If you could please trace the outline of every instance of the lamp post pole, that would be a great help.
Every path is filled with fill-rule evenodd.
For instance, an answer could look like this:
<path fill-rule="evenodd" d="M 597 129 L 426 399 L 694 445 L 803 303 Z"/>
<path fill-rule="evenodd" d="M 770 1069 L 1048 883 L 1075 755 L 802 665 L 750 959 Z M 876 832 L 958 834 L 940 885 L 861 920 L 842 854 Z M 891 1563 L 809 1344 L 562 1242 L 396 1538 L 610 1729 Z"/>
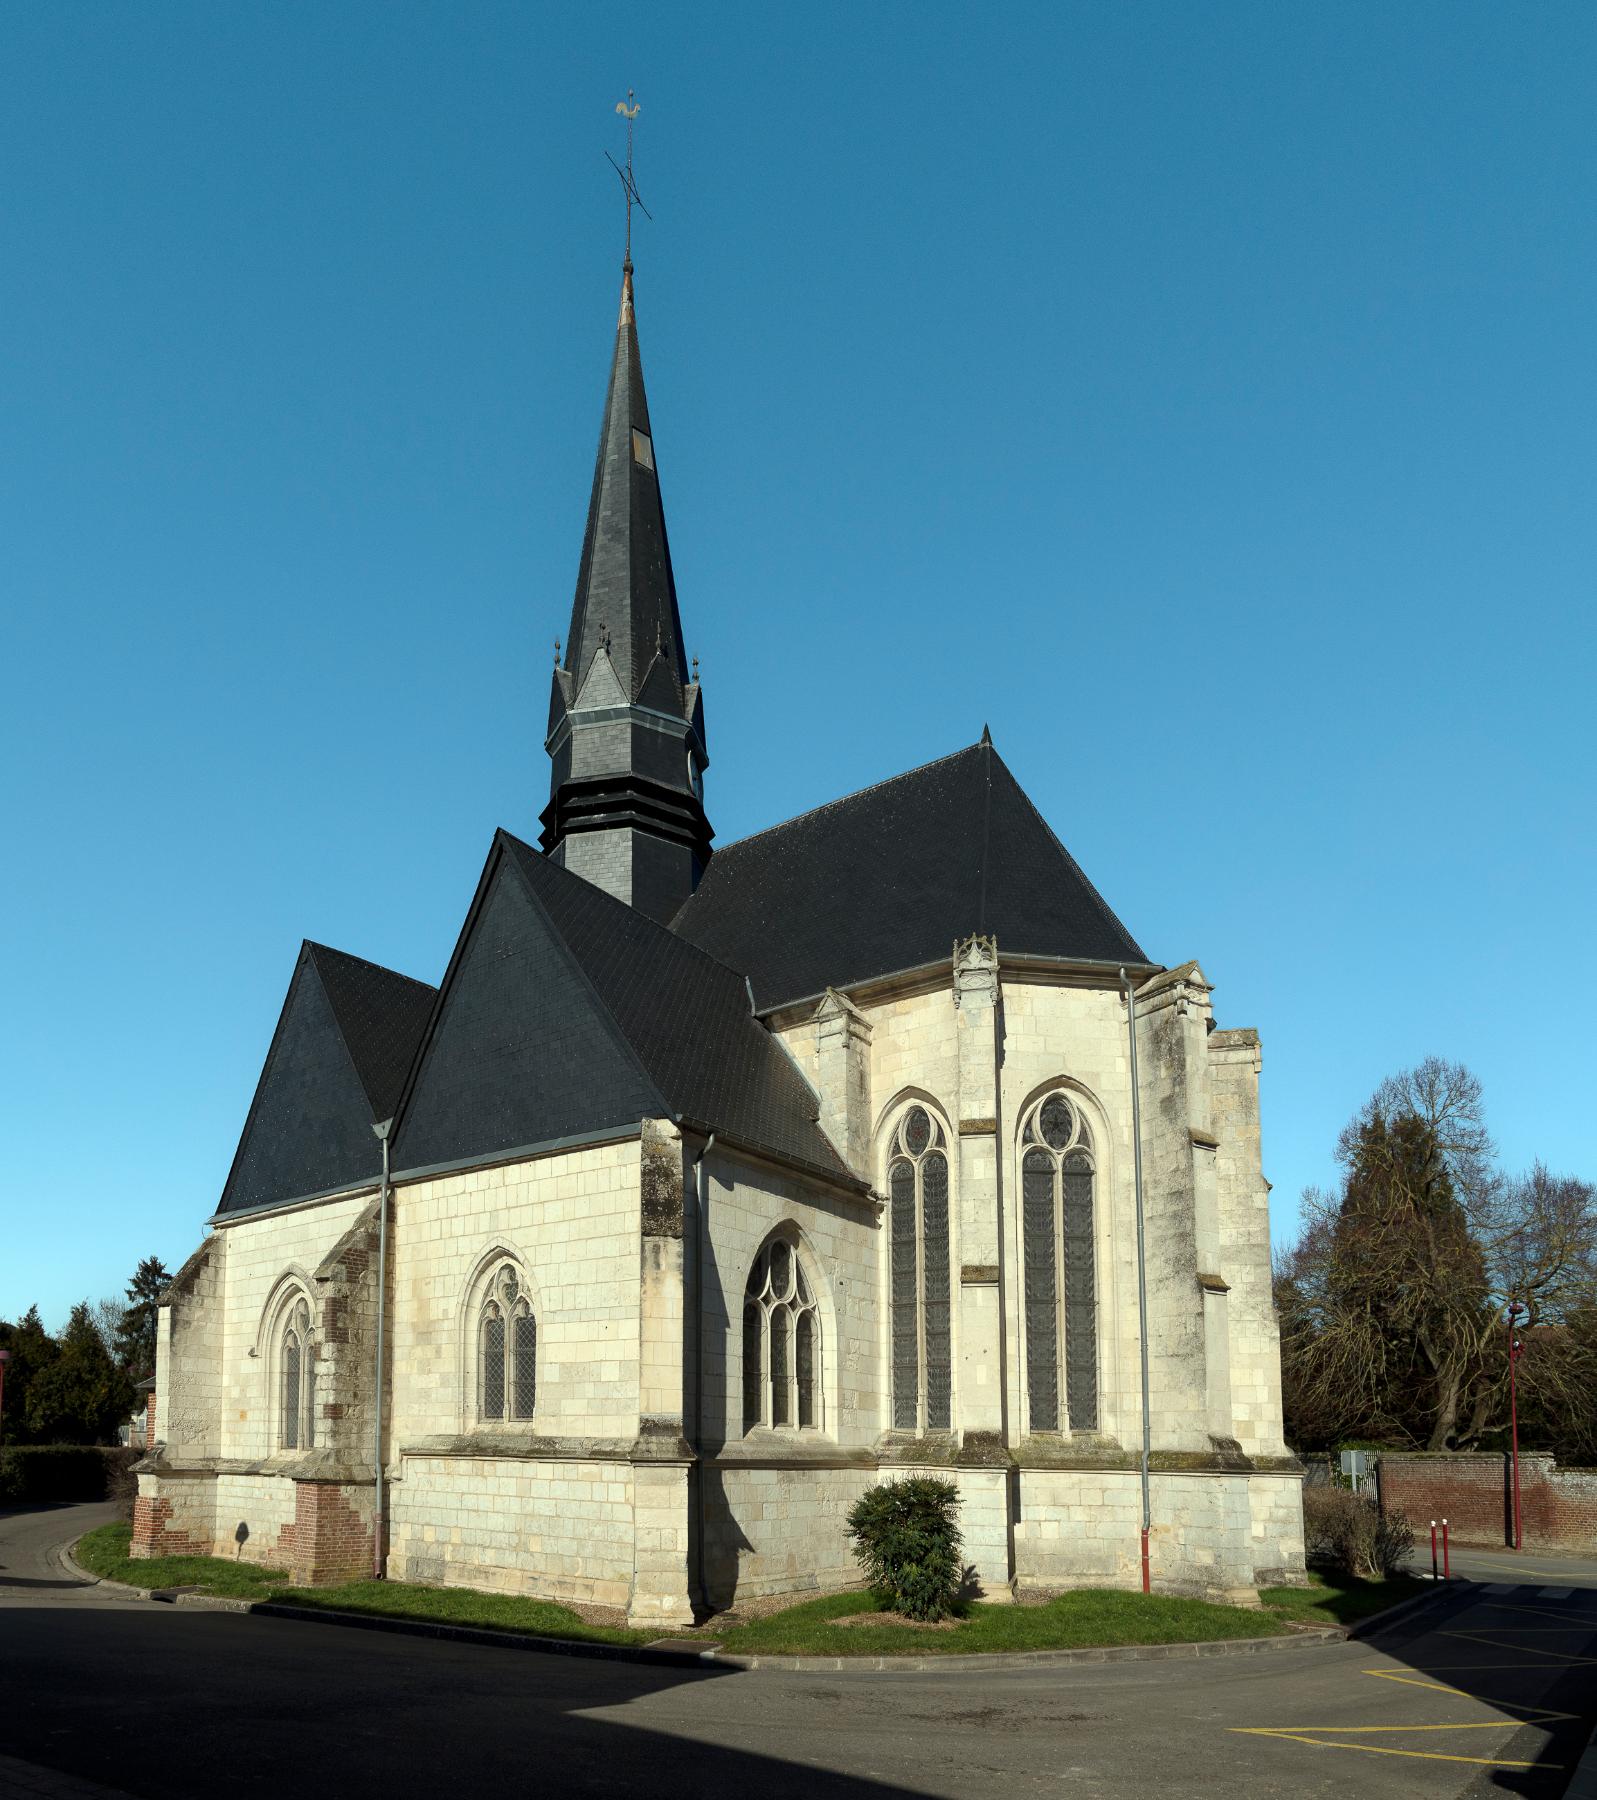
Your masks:
<path fill-rule="evenodd" d="M 1517 1363 L 1522 1352 L 1519 1330 L 1523 1314 L 1529 1313 L 1518 1300 L 1509 1300 L 1506 1309 L 1509 1343 L 1508 1349 L 1511 1405 L 1511 1442 L 1513 1529 L 1514 1549 L 1522 1550 L 1522 1527 L 1520 1477 L 1517 1423 Z"/>
<path fill-rule="evenodd" d="M 4 1378 L 7 1364 L 11 1357 L 11 1351 L 4 1349 L 0 1349 L 0 1444 L 3 1444 L 3 1408 Z"/>

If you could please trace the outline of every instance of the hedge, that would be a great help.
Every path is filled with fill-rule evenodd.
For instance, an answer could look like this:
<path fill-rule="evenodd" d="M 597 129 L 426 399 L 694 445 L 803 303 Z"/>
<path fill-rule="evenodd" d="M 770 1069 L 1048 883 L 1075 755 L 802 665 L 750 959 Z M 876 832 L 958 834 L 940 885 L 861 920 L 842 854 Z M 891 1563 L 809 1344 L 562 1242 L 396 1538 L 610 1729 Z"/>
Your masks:
<path fill-rule="evenodd" d="M 0 1448 L 0 1505 L 30 1505 L 64 1502 L 129 1499 L 136 1481 L 129 1471 L 143 1452 L 119 1446 L 41 1445 Z"/>

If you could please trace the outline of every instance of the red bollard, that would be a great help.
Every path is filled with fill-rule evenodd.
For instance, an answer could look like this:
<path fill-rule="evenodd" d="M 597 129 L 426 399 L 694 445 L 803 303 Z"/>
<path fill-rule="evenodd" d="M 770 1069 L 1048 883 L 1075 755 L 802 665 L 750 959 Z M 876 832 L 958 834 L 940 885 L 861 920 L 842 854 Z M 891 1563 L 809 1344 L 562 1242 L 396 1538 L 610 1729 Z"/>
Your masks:
<path fill-rule="evenodd" d="M 1450 1572 L 1448 1546 L 1448 1522 L 1444 1517 L 1442 1526 L 1443 1581 L 1450 1580 Z"/>
<path fill-rule="evenodd" d="M 1436 1521 L 1432 1520 L 1431 1525 L 1431 1548 L 1433 1581 L 1438 1579 L 1437 1544 L 1437 1528 Z"/>

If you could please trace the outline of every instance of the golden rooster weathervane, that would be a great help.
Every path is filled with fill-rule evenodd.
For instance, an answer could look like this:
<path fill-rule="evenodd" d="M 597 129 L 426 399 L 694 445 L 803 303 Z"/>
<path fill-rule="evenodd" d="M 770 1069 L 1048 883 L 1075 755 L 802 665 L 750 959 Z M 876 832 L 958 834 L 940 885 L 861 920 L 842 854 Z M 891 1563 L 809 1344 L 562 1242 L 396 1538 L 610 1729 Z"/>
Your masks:
<path fill-rule="evenodd" d="M 634 123 L 642 107 L 634 101 L 634 91 L 629 88 L 627 100 L 616 104 L 615 111 L 627 120 L 627 142 L 626 163 L 624 169 L 607 150 L 605 155 L 620 178 L 626 202 L 626 246 L 624 269 L 631 271 L 631 220 L 634 203 L 652 223 L 652 216 L 642 201 L 633 176 L 633 145 Z"/>

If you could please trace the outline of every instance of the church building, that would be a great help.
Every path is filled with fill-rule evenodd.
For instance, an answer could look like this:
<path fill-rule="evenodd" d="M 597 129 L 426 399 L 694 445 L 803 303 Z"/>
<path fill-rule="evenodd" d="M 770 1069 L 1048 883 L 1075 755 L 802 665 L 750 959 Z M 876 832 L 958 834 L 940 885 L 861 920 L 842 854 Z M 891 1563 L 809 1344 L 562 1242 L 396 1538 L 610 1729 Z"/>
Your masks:
<path fill-rule="evenodd" d="M 1301 1469 L 1283 1442 L 1254 1030 L 1217 1028 L 1203 970 L 1151 961 L 1035 809 L 990 738 L 718 849 L 706 813 L 706 702 L 685 652 L 639 348 L 629 255 L 571 622 L 548 704 L 550 787 L 537 842 L 499 830 L 439 987 L 315 943 L 300 949 L 231 1168 L 204 1238 L 161 1301 L 153 1447 L 139 1467 L 133 1554 L 216 1553 L 287 1569 L 299 1584 L 383 1575 L 614 1608 L 635 1624 L 679 1625 L 749 1599 L 857 1585 L 844 1516 L 862 1491 L 910 1471 L 956 1482 L 966 1557 L 985 1598 L 1142 1581 L 1144 1420 L 1153 1589 L 1241 1599 L 1262 1583 L 1303 1579 Z"/>

